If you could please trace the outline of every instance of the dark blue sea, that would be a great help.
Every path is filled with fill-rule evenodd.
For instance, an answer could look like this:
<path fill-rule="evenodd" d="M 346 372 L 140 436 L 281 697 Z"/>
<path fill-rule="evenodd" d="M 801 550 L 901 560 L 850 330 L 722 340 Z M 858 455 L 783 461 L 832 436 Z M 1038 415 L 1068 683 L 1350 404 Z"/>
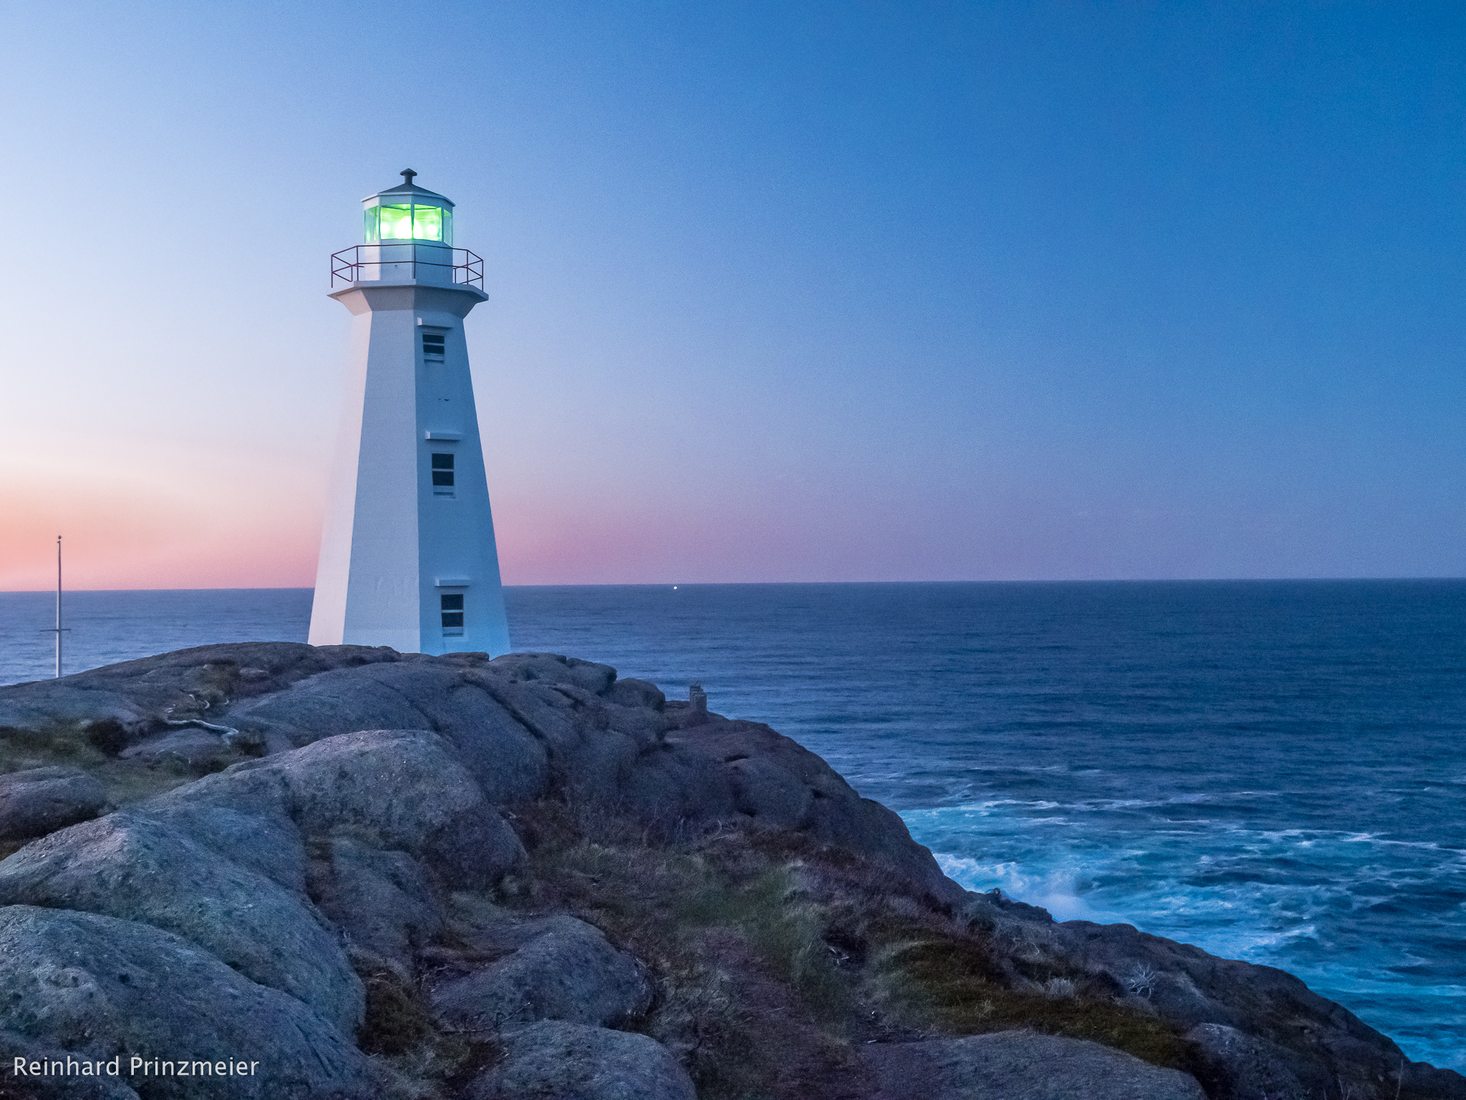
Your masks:
<path fill-rule="evenodd" d="M 1466 581 L 608 587 L 511 589 L 508 601 L 516 646 L 596 658 L 679 694 L 700 679 L 717 711 L 766 721 L 822 754 L 862 791 L 894 807 L 959 882 L 1045 905 L 1058 917 L 1122 921 L 1223 954 L 1289 969 L 1397 1040 L 1412 1057 L 1466 1070 Z M 309 591 L 78 593 L 69 597 L 71 670 L 189 645 L 240 639 L 303 640 L 309 611 Z M 50 674 L 49 596 L 0 594 L 0 683 Z"/>

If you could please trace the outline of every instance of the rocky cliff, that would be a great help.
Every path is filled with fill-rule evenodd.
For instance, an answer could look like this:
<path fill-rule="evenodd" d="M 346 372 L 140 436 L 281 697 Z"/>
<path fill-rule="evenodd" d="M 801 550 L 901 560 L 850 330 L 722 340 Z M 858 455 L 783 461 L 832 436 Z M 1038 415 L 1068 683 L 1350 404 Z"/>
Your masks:
<path fill-rule="evenodd" d="M 373 649 L 267 644 L 202 647 L 0 692 L 0 1097 L 171 1097 L 633 1100 L 776 1098 L 1144 1100 L 1440 1100 L 1466 1097 L 1466 1078 L 1407 1061 L 1391 1042 L 1285 973 L 1225 960 L 1121 926 L 1053 922 L 1044 911 L 954 885 L 890 810 L 860 797 L 820 759 L 767 727 L 698 712 L 604 666 L 548 655 L 420 657 Z M 119 1058 L 117 1072 L 16 1076 L 15 1059 L 65 1065 Z M 194 1060 L 224 1060 L 247 1071 L 203 1070 Z"/>

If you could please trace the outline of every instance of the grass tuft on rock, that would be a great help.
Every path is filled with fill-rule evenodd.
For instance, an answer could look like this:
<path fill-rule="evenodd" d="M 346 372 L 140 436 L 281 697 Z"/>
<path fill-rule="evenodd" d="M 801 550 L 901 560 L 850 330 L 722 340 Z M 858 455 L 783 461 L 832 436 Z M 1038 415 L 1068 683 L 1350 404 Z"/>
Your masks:
<path fill-rule="evenodd" d="M 990 950 L 975 938 L 919 936 L 890 944 L 879 954 L 875 965 L 895 1010 L 910 1020 L 954 1034 L 970 1034 L 1024 1028 L 1065 1037 L 1090 1040 L 1127 1053 L 1155 1065 L 1194 1072 L 1197 1068 L 1192 1047 L 1173 1027 L 1156 1017 L 1098 995 L 1082 993 L 1082 984 L 1073 979 L 1075 994 L 1057 996 L 1044 989 L 1015 988 L 1005 979 Z"/>

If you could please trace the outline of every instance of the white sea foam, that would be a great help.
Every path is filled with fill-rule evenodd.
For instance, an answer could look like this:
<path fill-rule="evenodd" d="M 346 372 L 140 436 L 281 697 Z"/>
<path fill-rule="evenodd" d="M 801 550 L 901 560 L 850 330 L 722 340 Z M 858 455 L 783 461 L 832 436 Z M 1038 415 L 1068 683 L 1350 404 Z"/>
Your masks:
<path fill-rule="evenodd" d="M 940 823 L 943 818 L 962 815 L 977 816 L 988 816 L 995 811 L 1010 808 L 1019 808 L 1042 811 L 1065 808 L 1064 804 L 1054 800 L 1034 799 L 995 798 L 949 804 L 923 809 L 908 810 L 904 815 L 908 820 L 930 820 Z"/>
<path fill-rule="evenodd" d="M 1036 869 L 1025 867 L 1014 861 L 989 862 L 950 853 L 937 852 L 936 856 L 943 872 L 970 890 L 985 891 L 997 888 L 1011 898 L 1047 909 L 1057 920 L 1117 921 L 1125 918 L 1115 914 L 1103 912 L 1093 907 L 1081 896 L 1075 871 L 1067 868 Z"/>

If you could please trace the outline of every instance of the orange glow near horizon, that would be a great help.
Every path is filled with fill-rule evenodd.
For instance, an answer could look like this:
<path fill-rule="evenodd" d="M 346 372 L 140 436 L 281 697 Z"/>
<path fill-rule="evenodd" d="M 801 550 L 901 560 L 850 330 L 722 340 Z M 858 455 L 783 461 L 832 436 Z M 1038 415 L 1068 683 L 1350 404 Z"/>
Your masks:
<path fill-rule="evenodd" d="M 121 466 L 114 458 L 110 466 L 103 458 L 94 470 L 23 468 L 8 464 L 0 470 L 0 591 L 48 590 L 55 585 L 54 544 L 58 533 L 64 537 L 66 587 L 72 590 L 309 586 L 313 574 L 318 506 L 304 497 L 281 493 L 275 477 L 254 485 L 245 476 L 224 479 L 216 461 L 207 459 L 178 464 L 179 476 L 165 483 L 154 470 Z"/>
<path fill-rule="evenodd" d="M 321 504 L 311 493 L 292 486 L 280 467 L 267 464 L 224 480 L 219 470 L 199 462 L 163 485 L 153 469 L 112 470 L 106 477 L 3 468 L 0 477 L 0 591 L 48 591 L 54 586 L 54 539 L 59 532 L 65 539 L 65 579 L 68 590 L 129 590 L 235 588 L 309 588 L 314 582 Z M 596 501 L 564 485 L 542 496 L 519 485 L 496 496 L 496 531 L 506 584 L 604 584 L 828 579 L 825 557 L 804 552 L 838 536 L 839 515 L 803 513 L 804 523 L 773 524 L 750 504 L 713 516 L 651 500 Z M 872 574 L 883 572 L 875 561 L 868 563 Z"/>
<path fill-rule="evenodd" d="M 66 588 L 75 590 L 166 589 L 262 587 L 308 587 L 313 580 L 315 550 L 312 539 L 287 537 L 292 533 L 252 525 L 242 516 L 231 524 L 217 523 L 218 516 L 195 516 L 195 526 L 178 523 L 178 514 L 161 507 L 145 508 L 108 499 L 75 500 L 69 508 L 59 509 L 0 493 L 0 508 L 7 516 L 0 534 L 0 591 L 50 590 L 55 585 L 54 540 L 59 532 L 64 538 Z"/>

